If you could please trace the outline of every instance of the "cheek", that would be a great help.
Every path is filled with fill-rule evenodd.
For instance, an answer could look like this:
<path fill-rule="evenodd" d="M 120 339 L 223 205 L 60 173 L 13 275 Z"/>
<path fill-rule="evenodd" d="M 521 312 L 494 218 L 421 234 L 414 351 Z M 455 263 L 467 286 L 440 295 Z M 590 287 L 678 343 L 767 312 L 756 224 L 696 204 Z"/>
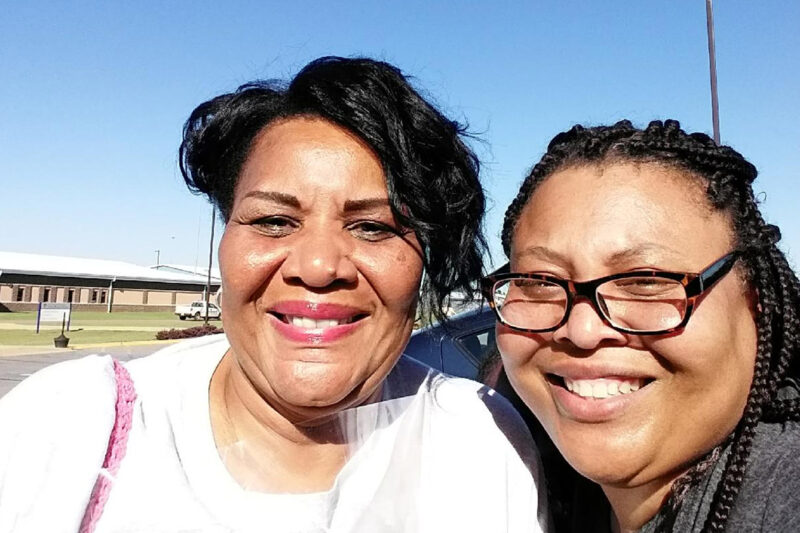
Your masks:
<path fill-rule="evenodd" d="M 504 367 L 507 375 L 514 388 L 530 409 L 536 412 L 538 406 L 541 402 L 541 396 L 546 393 L 546 385 L 543 374 L 537 365 L 537 354 L 545 344 L 541 336 L 532 334 L 522 334 L 510 330 L 499 324 L 496 329 L 496 342 L 502 357 Z"/>
<path fill-rule="evenodd" d="M 533 365 L 533 359 L 536 353 L 544 346 L 545 342 L 541 335 L 533 334 L 527 334 L 514 331 L 500 324 L 496 325 L 496 341 L 507 371 L 511 371 L 524 366 Z"/>
<path fill-rule="evenodd" d="M 668 373 L 670 386 L 664 388 L 669 394 L 668 400 L 688 420 L 705 426 L 709 440 L 709 445 L 723 437 L 733 429 L 741 418 L 752 383 L 757 347 L 757 335 L 754 320 L 745 302 L 734 297 L 710 299 L 700 306 L 682 334 L 668 338 L 645 340 L 647 347 L 656 357 Z"/>
<path fill-rule="evenodd" d="M 387 250 L 383 253 L 376 253 L 372 250 L 356 251 L 352 258 L 368 284 L 372 287 L 384 305 L 392 310 L 405 314 L 409 307 L 414 311 L 419 292 L 422 273 L 422 263 L 420 257 L 411 250 Z M 408 247 L 404 243 L 403 248 Z"/>
<path fill-rule="evenodd" d="M 718 291 L 713 293 L 697 307 L 686 328 L 679 334 L 669 337 L 641 337 L 645 347 L 660 358 L 663 366 L 675 373 L 690 377 L 699 382 L 705 382 L 708 388 L 728 388 L 729 394 L 749 389 L 755 362 L 757 347 L 757 332 L 753 315 L 744 296 L 729 287 L 732 283 L 718 285 Z"/>
<path fill-rule="evenodd" d="M 223 285 L 223 303 L 233 304 L 237 301 L 251 296 L 267 284 L 276 271 L 285 253 L 282 247 L 265 246 L 265 240 L 251 237 L 243 228 L 229 226 L 224 233 L 219 245 L 219 259 Z"/>

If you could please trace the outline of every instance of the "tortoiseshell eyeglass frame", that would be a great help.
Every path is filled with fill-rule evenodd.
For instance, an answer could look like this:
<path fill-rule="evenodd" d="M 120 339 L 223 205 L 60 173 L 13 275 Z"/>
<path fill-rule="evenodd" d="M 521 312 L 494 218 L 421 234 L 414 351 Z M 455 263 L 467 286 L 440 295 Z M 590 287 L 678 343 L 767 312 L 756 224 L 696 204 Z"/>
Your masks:
<path fill-rule="evenodd" d="M 554 331 L 566 323 L 576 299 L 580 296 L 589 300 L 604 323 L 613 329 L 625 333 L 640 335 L 663 335 L 683 329 L 689 321 L 698 298 L 710 289 L 730 271 L 740 256 L 739 251 L 732 251 L 715 261 L 699 273 L 691 273 L 650 270 L 623 272 L 583 282 L 576 282 L 542 274 L 509 272 L 510 263 L 481 279 L 481 290 L 500 323 L 513 330 L 531 333 L 541 333 Z M 621 327 L 612 323 L 598 300 L 597 288 L 608 281 L 636 277 L 648 277 L 665 279 L 679 282 L 684 288 L 686 295 L 686 309 L 681 322 L 675 326 L 665 329 L 640 331 Z M 525 279 L 546 281 L 562 287 L 568 296 L 563 319 L 554 326 L 543 329 L 528 329 L 512 325 L 504 320 L 494 301 L 494 289 L 497 283 L 511 279 Z"/>

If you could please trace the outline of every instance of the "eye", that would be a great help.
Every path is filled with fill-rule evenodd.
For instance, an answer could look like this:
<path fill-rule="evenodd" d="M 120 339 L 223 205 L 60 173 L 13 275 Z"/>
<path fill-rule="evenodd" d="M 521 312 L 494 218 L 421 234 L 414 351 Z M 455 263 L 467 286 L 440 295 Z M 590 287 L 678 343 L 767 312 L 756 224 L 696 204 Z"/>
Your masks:
<path fill-rule="evenodd" d="M 565 292 L 562 287 L 554 283 L 545 280 L 527 279 L 515 279 L 513 290 L 518 291 L 523 296 L 532 300 L 544 300 L 559 299 L 565 297 Z"/>
<path fill-rule="evenodd" d="M 669 279 L 653 277 L 634 277 L 615 280 L 607 285 L 615 292 L 628 295 L 632 297 L 642 297 L 655 298 L 674 297 L 675 294 L 683 290 L 682 286 L 679 282 Z"/>
<path fill-rule="evenodd" d="M 370 220 L 358 221 L 350 224 L 346 228 L 357 238 L 371 242 L 377 242 L 399 235 L 398 230 L 384 223 Z"/>
<path fill-rule="evenodd" d="M 299 225 L 296 221 L 284 216 L 269 216 L 258 218 L 249 224 L 254 227 L 260 232 L 268 236 L 279 238 L 291 234 Z"/>

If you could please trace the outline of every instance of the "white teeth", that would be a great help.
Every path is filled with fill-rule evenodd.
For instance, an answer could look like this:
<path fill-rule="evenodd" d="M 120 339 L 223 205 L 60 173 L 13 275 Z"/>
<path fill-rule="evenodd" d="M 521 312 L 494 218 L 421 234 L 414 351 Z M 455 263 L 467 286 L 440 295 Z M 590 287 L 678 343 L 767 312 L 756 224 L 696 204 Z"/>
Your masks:
<path fill-rule="evenodd" d="M 331 319 L 327 319 L 315 320 L 309 317 L 295 316 L 287 316 L 286 317 L 288 323 L 293 324 L 291 325 L 305 329 L 323 329 L 337 326 L 343 324 L 347 324 L 353 321 L 351 319 L 345 319 L 341 320 Z"/>
<path fill-rule="evenodd" d="M 592 385 L 592 396 L 595 398 L 607 398 L 608 396 L 607 387 L 605 383 L 597 382 Z"/>
<path fill-rule="evenodd" d="M 564 382 L 567 389 L 573 393 L 585 398 L 591 398 L 602 399 L 618 395 L 628 394 L 639 390 L 644 384 L 642 379 L 635 378 L 625 379 L 608 379 L 608 378 L 593 380 L 572 380 L 564 377 Z"/>

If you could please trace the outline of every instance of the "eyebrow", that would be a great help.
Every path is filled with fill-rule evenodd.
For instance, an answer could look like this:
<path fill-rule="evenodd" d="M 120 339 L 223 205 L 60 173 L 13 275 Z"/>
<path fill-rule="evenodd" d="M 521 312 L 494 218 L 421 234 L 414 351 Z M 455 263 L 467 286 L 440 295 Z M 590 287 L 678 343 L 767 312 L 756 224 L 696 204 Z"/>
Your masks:
<path fill-rule="evenodd" d="M 284 193 L 273 191 L 258 191 L 252 191 L 246 194 L 244 198 L 254 198 L 286 205 L 297 209 L 301 208 L 301 203 L 297 197 Z M 344 212 L 348 213 L 353 212 L 365 211 L 377 208 L 391 207 L 388 198 L 370 198 L 358 200 L 346 200 L 344 204 Z"/>
<path fill-rule="evenodd" d="M 669 258 L 682 256 L 678 252 L 669 247 L 653 243 L 643 243 L 631 248 L 615 252 L 608 256 L 604 262 L 608 265 L 614 265 L 622 263 L 629 263 L 633 261 L 639 261 L 652 258 L 654 255 L 659 259 L 663 259 L 665 255 Z"/>
<path fill-rule="evenodd" d="M 519 258 L 530 257 L 537 259 L 540 259 L 564 266 L 569 265 L 570 261 L 564 256 L 555 251 L 545 247 L 539 246 L 531 246 L 525 248 L 516 254 Z"/>
<path fill-rule="evenodd" d="M 612 253 L 604 259 L 604 264 L 611 266 L 650 259 L 655 255 L 658 259 L 662 259 L 665 255 L 669 258 L 677 257 L 681 257 L 681 254 L 671 248 L 655 243 L 643 243 L 633 247 Z M 529 257 L 546 261 L 566 267 L 572 264 L 567 257 L 552 249 L 540 246 L 530 246 L 522 250 L 516 255 L 520 258 Z"/>
<path fill-rule="evenodd" d="M 389 207 L 390 205 L 388 198 L 367 198 L 369 199 L 353 200 L 346 200 L 344 204 L 344 212 L 351 212 L 366 211 L 371 209 Z"/>
<path fill-rule="evenodd" d="M 301 205 L 297 197 L 288 194 L 272 191 L 257 191 L 248 192 L 245 196 L 245 198 L 254 198 L 267 201 L 271 201 L 277 203 L 300 209 Z"/>

